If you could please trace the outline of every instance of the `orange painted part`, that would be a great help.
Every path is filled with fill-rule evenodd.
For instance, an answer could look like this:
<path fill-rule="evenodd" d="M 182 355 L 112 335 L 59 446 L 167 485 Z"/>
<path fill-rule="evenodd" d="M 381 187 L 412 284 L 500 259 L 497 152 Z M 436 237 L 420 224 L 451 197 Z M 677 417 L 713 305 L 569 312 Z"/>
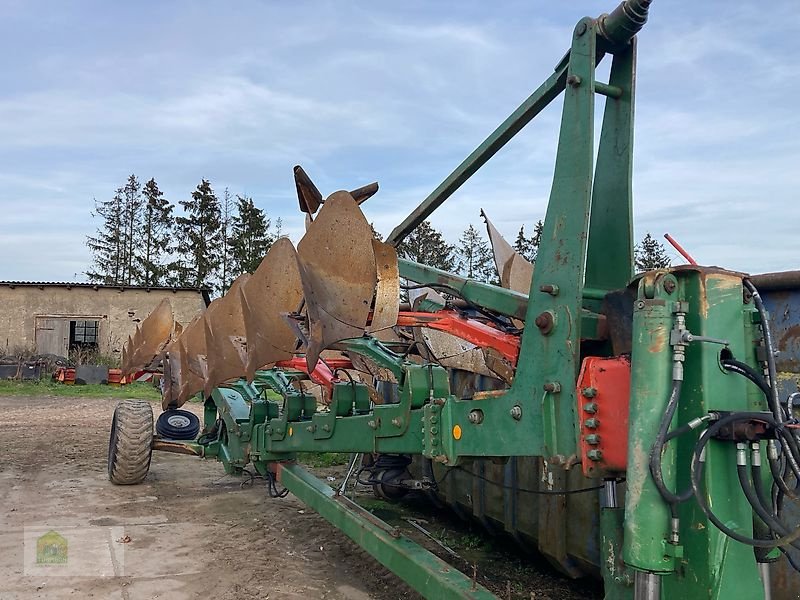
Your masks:
<path fill-rule="evenodd" d="M 397 325 L 407 327 L 425 327 L 445 332 L 483 348 L 491 348 L 497 351 L 512 364 L 516 365 L 519 353 L 520 341 L 518 336 L 506 333 L 479 321 L 465 318 L 453 311 L 444 310 L 435 313 L 415 312 L 400 312 L 398 318 Z"/>
<path fill-rule="evenodd" d="M 339 381 L 333 371 L 340 368 L 349 369 L 353 368 L 351 361 L 348 359 L 330 359 L 320 360 L 313 370 L 309 370 L 306 358 L 303 356 L 275 363 L 276 367 L 290 368 L 305 372 L 313 382 L 323 386 L 332 396 L 333 390 L 333 384 Z"/>
<path fill-rule="evenodd" d="M 108 369 L 108 385 L 121 386 L 123 379 L 122 369 Z"/>
<path fill-rule="evenodd" d="M 630 360 L 627 356 L 608 358 L 588 357 L 583 360 L 577 386 L 577 396 L 578 400 L 577 413 L 579 417 L 580 433 L 579 446 L 583 474 L 588 477 L 612 476 L 626 471 L 627 465 L 629 405 L 630 397 Z M 599 451 L 601 455 L 592 459 L 588 455 L 591 450 Z"/>

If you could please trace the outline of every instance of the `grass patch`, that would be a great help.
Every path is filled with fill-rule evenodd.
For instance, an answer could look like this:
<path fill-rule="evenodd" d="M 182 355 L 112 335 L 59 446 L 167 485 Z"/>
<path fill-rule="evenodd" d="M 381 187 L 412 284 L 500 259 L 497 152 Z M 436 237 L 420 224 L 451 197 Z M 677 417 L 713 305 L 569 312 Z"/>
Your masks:
<path fill-rule="evenodd" d="M 305 465 L 318 468 L 345 465 L 349 463 L 350 457 L 350 453 L 334 452 L 310 452 L 306 453 L 298 453 L 298 461 Z"/>
<path fill-rule="evenodd" d="M 134 383 L 119 387 L 99 384 L 77 385 L 67 385 L 46 380 L 34 381 L 22 381 L 0 380 L 0 396 L 39 396 L 44 395 L 68 397 L 88 397 L 129 398 L 153 400 L 160 400 L 161 396 L 159 390 L 148 383 Z"/>

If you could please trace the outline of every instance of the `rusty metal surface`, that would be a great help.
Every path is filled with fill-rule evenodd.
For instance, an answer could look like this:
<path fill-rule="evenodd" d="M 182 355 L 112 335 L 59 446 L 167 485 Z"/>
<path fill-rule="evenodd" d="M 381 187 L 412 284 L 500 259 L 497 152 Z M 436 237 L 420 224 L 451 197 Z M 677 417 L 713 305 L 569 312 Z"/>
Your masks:
<path fill-rule="evenodd" d="M 481 214 L 485 220 L 496 266 L 502 287 L 521 293 L 528 294 L 530 290 L 531 281 L 533 274 L 533 265 L 516 252 L 513 248 L 497 230 L 482 210 Z"/>
<path fill-rule="evenodd" d="M 370 325 L 366 330 L 371 333 L 389 329 L 397 323 L 400 300 L 399 274 L 397 254 L 395 248 L 382 242 L 373 239 L 372 243 L 376 264 L 377 282 L 372 320 Z"/>
<path fill-rule="evenodd" d="M 303 289 L 309 320 L 309 336 L 307 356 L 310 367 L 315 365 L 322 350 L 344 339 L 363 336 L 377 280 L 374 252 L 372 245 L 372 230 L 350 193 L 339 191 L 328 198 L 298 246 L 298 258 Z"/>
<path fill-rule="evenodd" d="M 154 451 L 158 451 L 174 453 L 197 456 L 202 456 L 204 455 L 200 447 L 179 442 L 174 442 L 162 440 L 154 440 L 152 444 L 152 448 Z"/>
<path fill-rule="evenodd" d="M 296 311 L 302 299 L 302 286 L 295 248 L 288 238 L 281 238 L 274 243 L 257 269 L 239 290 L 247 347 L 246 375 L 251 382 L 256 370 L 279 361 L 291 358 L 296 342 L 296 335 L 283 317 L 284 313 Z"/>
<path fill-rule="evenodd" d="M 422 355 L 427 354 L 426 359 L 436 362 L 447 368 L 458 369 L 487 376 L 496 376 L 492 370 L 488 368 L 484 354 L 482 349 L 473 344 L 448 333 L 428 328 L 414 328 L 414 336 Z"/>
<path fill-rule="evenodd" d="M 185 329 L 177 341 L 177 347 L 173 349 L 173 353 L 177 355 L 178 364 L 173 377 L 177 390 L 177 406 L 181 406 L 195 393 L 203 389 L 206 375 L 206 345 L 204 325 L 205 317 L 219 299 L 213 301 L 204 314 L 196 316 Z"/>
<path fill-rule="evenodd" d="M 239 276 L 232 284 L 226 295 L 221 298 L 214 311 L 208 313 L 204 322 L 207 356 L 207 365 L 204 389 L 206 396 L 210 396 L 213 389 L 227 380 L 245 376 L 246 372 L 246 355 L 245 332 L 240 289 L 251 276 L 246 273 Z"/>
<path fill-rule="evenodd" d="M 180 331 L 180 324 L 174 321 L 173 312 L 169 301 L 165 297 L 137 327 L 133 337 L 129 336 L 122 353 L 122 368 L 124 373 L 130 373 L 144 369 L 152 369 L 160 363 L 165 348 Z"/>
<path fill-rule="evenodd" d="M 323 201 L 321 193 L 300 165 L 294 166 L 294 177 L 301 212 L 312 214 L 316 213 Z"/>

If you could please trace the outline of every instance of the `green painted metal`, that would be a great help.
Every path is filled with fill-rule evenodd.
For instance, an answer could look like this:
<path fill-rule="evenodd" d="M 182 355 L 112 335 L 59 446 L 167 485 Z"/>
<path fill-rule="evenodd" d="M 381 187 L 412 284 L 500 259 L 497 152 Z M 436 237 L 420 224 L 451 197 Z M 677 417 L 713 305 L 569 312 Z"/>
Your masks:
<path fill-rule="evenodd" d="M 473 280 L 438 269 L 401 258 L 398 262 L 400 276 L 414 282 L 426 285 L 436 284 L 446 286 L 457 292 L 459 296 L 473 303 L 503 315 L 523 320 L 527 310 L 528 296 L 516 292 Z"/>
<path fill-rule="evenodd" d="M 672 385 L 675 332 L 679 314 L 685 314 L 685 327 L 695 335 L 728 340 L 727 351 L 755 366 L 756 360 L 752 334 L 752 308 L 743 303 L 741 275 L 715 269 L 689 268 L 673 270 L 671 274 L 649 273 L 640 282 L 634 315 L 629 450 L 624 535 L 624 562 L 638 570 L 659 574 L 664 598 L 762 598 L 764 594 L 752 548 L 731 540 L 706 519 L 693 499 L 679 505 L 679 543 L 669 543 L 670 511 L 658 492 L 649 473 L 648 458 Z M 686 345 L 683 387 L 675 423 L 684 423 L 714 411 L 765 410 L 764 401 L 748 393 L 746 380 L 724 371 L 719 365 L 721 345 L 698 342 Z M 752 535 L 752 515 L 736 476 L 735 446 L 731 442 L 711 441 L 707 449 L 704 484 L 714 510 L 721 520 L 748 536 Z M 664 454 L 664 477 L 667 487 L 675 491 L 687 488 L 689 481 L 689 465 L 697 436 L 686 435 L 670 442 Z"/>
<path fill-rule="evenodd" d="M 344 496 L 339 496 L 328 486 L 295 464 L 281 464 L 278 468 L 278 476 L 280 483 L 368 552 L 377 560 L 430 600 L 450 600 L 454 598 L 481 599 L 495 599 L 494 595 L 485 588 L 373 515 Z"/>
<path fill-rule="evenodd" d="M 628 468 L 626 473 L 625 538 L 625 555 L 627 564 L 640 570 L 663 573 L 672 572 L 675 567 L 674 560 L 666 555 L 664 547 L 669 534 L 670 518 L 669 507 L 662 499 L 650 475 L 648 458 L 671 392 L 673 361 L 670 335 L 674 319 L 673 309 L 678 298 L 664 291 L 664 274 L 649 273 L 640 281 L 633 319 L 633 336 L 631 360 L 631 390 L 629 410 Z M 669 444 L 664 454 L 664 480 L 669 489 L 675 490 L 674 444 Z"/>

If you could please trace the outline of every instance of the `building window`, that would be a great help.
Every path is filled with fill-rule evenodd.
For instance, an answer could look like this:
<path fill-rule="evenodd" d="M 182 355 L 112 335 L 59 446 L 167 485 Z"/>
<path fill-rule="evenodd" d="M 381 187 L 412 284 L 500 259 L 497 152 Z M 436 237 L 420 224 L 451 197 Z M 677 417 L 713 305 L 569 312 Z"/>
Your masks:
<path fill-rule="evenodd" d="M 70 348 L 74 347 L 87 348 L 97 348 L 98 327 L 99 325 L 98 321 L 70 321 Z"/>

